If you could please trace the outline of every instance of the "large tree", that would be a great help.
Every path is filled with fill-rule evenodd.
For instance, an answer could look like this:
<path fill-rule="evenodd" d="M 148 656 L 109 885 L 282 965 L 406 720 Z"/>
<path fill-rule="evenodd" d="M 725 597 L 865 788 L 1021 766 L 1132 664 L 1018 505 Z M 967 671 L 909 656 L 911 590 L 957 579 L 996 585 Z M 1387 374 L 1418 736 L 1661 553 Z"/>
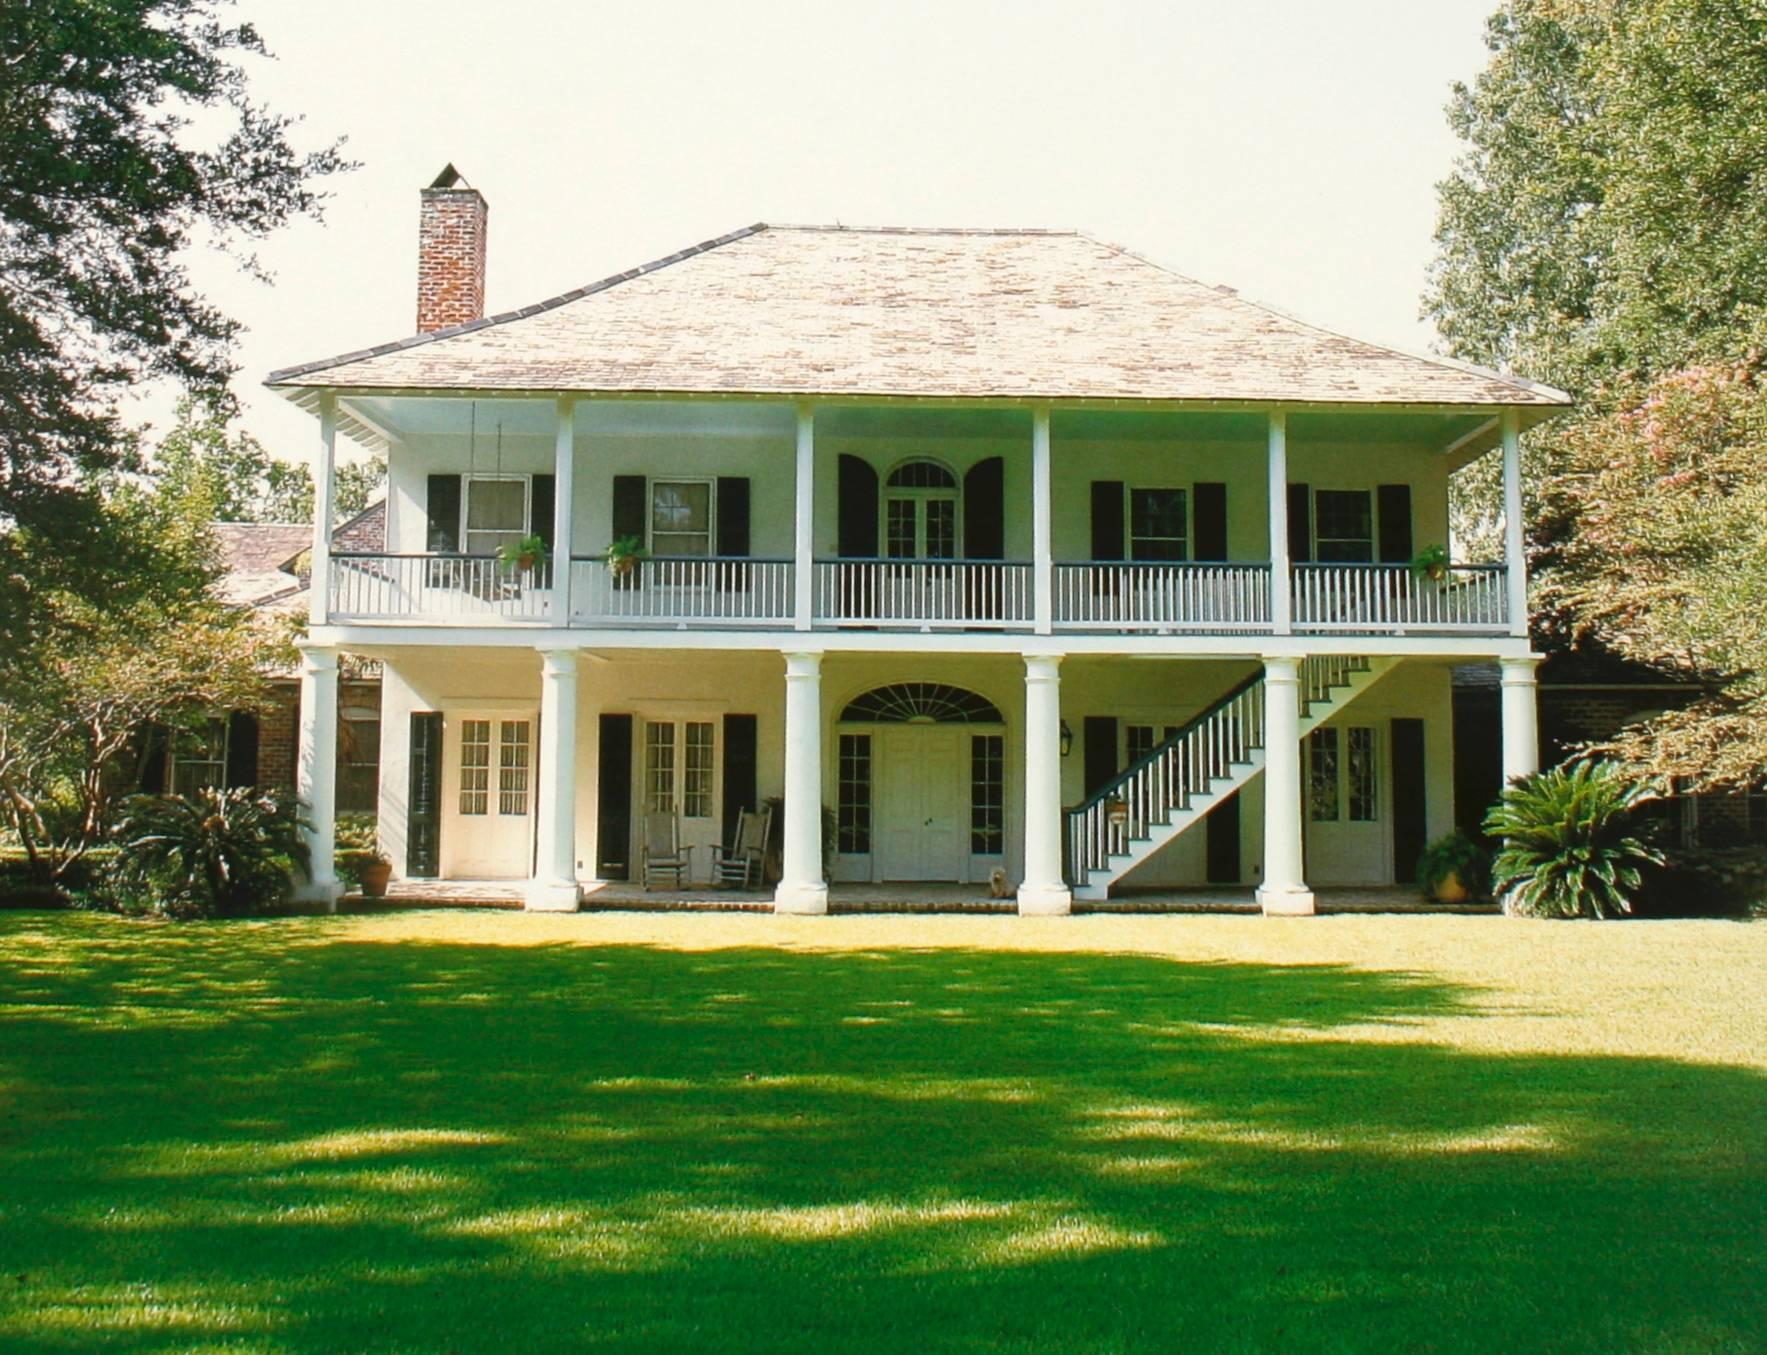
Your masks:
<path fill-rule="evenodd" d="M 0 353 L 0 608 L 0 638 L 12 634 L 28 607 L 16 578 L 26 533 L 54 536 L 64 577 L 114 574 L 103 532 L 108 521 L 89 478 L 120 463 L 132 447 L 119 425 L 113 401 L 126 386 L 165 377 L 199 390 L 225 387 L 237 324 L 197 292 L 185 263 L 187 251 L 197 246 L 231 248 L 249 270 L 248 244 L 293 218 L 318 212 L 323 177 L 345 166 L 335 146 L 297 150 L 291 119 L 268 111 L 250 96 L 245 63 L 265 50 L 253 26 L 227 21 L 228 0 L 7 0 L 0 26 Z"/>

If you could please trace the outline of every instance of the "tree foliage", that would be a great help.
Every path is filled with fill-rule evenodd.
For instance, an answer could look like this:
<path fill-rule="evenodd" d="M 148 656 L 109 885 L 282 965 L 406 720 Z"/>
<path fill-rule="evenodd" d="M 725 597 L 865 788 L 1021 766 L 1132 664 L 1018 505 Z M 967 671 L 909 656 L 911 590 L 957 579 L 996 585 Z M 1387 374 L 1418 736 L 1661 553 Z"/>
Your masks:
<path fill-rule="evenodd" d="M 151 472 L 211 498 L 217 521 L 311 523 L 316 493 L 307 464 L 276 459 L 250 432 L 233 427 L 230 403 L 211 394 L 188 396 L 179 403 L 176 423 L 150 455 Z M 385 459 L 378 456 L 365 461 L 342 461 L 336 466 L 335 511 L 340 520 L 361 511 L 385 482 Z"/>
<path fill-rule="evenodd" d="M 255 708 L 264 699 L 264 669 L 291 657 L 287 639 L 250 612 L 226 607 L 213 595 L 218 573 L 211 534 L 212 498 L 171 483 L 149 490 L 113 481 L 100 499 L 105 534 L 133 563 L 102 603 L 58 585 L 55 542 L 38 533 L 20 533 L 18 567 L 32 601 L 29 627 L 0 652 L 0 824 L 24 847 L 39 875 L 58 880 L 106 835 L 117 795 L 139 785 L 144 734 L 150 726 L 194 729 L 215 711 Z"/>
<path fill-rule="evenodd" d="M 112 523 L 88 477 L 123 463 L 130 449 L 113 407 L 117 394 L 137 382 L 167 377 L 192 388 L 224 388 L 237 324 L 197 293 L 184 260 L 192 246 L 218 246 L 235 250 L 299 216 L 317 214 L 324 177 L 346 166 L 335 146 L 302 153 L 292 142 L 293 123 L 251 99 L 246 64 L 265 50 L 252 25 L 225 21 L 228 0 L 7 0 L 0 34 L 0 353 L 0 592 L 10 588 L 20 530 L 53 533 L 69 576 L 85 570 L 89 592 L 113 576 L 104 529 Z M 0 613 L 10 627 L 24 607 L 15 595 Z"/>
<path fill-rule="evenodd" d="M 1574 423 L 1563 439 L 1563 469 L 1547 484 L 1548 510 L 1577 526 L 1560 547 L 1558 566 L 1544 580 L 1543 594 L 1585 633 L 1626 657 L 1708 681 L 1712 690 L 1696 704 L 1626 730 L 1608 750 L 1641 769 L 1701 788 L 1752 786 L 1767 768 L 1767 385 L 1758 362 L 1691 369 L 1654 381 L 1631 406 Z"/>

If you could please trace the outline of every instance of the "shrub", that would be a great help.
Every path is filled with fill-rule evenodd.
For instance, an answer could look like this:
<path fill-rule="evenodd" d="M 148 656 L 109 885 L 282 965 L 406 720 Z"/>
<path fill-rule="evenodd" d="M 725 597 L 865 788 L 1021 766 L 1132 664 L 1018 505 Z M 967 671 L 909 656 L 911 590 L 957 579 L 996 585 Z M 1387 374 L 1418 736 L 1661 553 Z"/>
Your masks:
<path fill-rule="evenodd" d="M 1668 851 L 1664 865 L 1646 869 L 1635 909 L 1639 914 L 1654 917 L 1740 917 L 1767 913 L 1767 846 L 1716 847 L 1702 846 Z"/>
<path fill-rule="evenodd" d="M 1645 865 L 1662 865 L 1663 855 L 1630 832 L 1635 809 L 1653 795 L 1648 785 L 1633 780 L 1614 764 L 1589 759 L 1539 773 L 1509 785 L 1487 815 L 1483 829 L 1504 843 L 1493 862 L 1492 883 L 1506 912 L 1539 917 L 1613 917 L 1630 912 Z"/>
<path fill-rule="evenodd" d="M 295 869 L 306 869 L 307 853 L 301 834 L 302 823 L 288 799 L 243 788 L 219 790 L 205 788 L 189 799 L 173 796 L 135 796 L 128 801 L 119 828 L 118 872 L 110 893 L 120 900 L 134 891 L 151 910 L 178 917 L 244 915 L 275 904 L 287 896 Z"/>
<path fill-rule="evenodd" d="M 1458 829 L 1429 844 L 1420 855 L 1415 881 L 1426 898 L 1432 898 L 1450 874 L 1455 875 L 1470 894 L 1480 896 L 1489 894 L 1490 854 Z"/>

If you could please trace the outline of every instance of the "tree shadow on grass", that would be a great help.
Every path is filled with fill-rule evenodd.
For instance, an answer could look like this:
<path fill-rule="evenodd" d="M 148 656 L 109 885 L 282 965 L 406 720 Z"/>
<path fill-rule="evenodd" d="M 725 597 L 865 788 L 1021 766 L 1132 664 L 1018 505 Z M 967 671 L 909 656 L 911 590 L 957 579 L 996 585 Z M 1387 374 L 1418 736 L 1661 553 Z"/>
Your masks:
<path fill-rule="evenodd" d="M 1 975 L 0 1344 L 10 1349 L 544 1349 L 1011 1349 L 1754 1350 L 1764 1339 L 1753 1267 L 1762 1242 L 1767 1085 L 1753 1073 L 1660 1060 L 1499 1056 L 1379 1038 L 1381 1028 L 1469 1010 L 1467 994 L 1421 977 L 1338 968 L 1179 963 L 1149 957 L 938 950 L 822 953 L 342 942 L 292 945 L 275 928 L 208 927 L 74 946 L 59 964 Z"/>

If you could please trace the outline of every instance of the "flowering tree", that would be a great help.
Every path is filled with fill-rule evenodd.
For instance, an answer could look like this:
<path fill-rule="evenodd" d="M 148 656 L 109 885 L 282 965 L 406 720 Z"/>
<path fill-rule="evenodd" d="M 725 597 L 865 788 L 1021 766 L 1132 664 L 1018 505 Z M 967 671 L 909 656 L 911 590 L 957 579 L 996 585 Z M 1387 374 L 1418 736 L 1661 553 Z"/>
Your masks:
<path fill-rule="evenodd" d="M 1578 422 L 1565 434 L 1563 470 L 1546 485 L 1546 509 L 1574 525 L 1543 588 L 1546 602 L 1562 607 L 1577 627 L 1628 658 L 1693 675 L 1709 683 L 1709 695 L 1692 706 L 1624 731 L 1608 750 L 1647 772 L 1683 779 L 1696 789 L 1759 785 L 1767 775 L 1767 385 L 1760 360 L 1731 365 L 1695 367 L 1658 379 L 1613 414 Z"/>

